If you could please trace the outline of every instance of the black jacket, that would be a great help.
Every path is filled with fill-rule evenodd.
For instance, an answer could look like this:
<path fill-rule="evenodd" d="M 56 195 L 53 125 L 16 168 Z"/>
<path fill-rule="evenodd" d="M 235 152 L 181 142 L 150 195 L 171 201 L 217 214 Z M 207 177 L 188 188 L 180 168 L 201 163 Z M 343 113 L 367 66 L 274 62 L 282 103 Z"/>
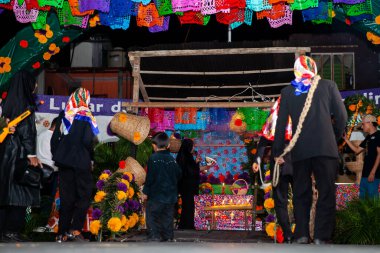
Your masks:
<path fill-rule="evenodd" d="M 33 112 L 32 114 L 17 125 L 16 132 L 12 135 L 8 135 L 2 144 L 0 144 L 0 206 L 20 206 L 24 207 L 31 206 L 35 207 L 40 205 L 40 191 L 38 188 L 34 188 L 17 184 L 14 180 L 15 166 L 17 160 L 24 159 L 29 155 L 36 155 L 36 135 L 35 116 Z"/>
<path fill-rule="evenodd" d="M 309 112 L 303 124 L 303 128 L 296 144 L 291 153 L 292 161 L 294 162 L 314 157 L 322 156 L 338 158 L 337 139 L 342 137 L 347 119 L 347 114 L 340 94 L 336 84 L 332 81 L 321 79 L 315 92 Z M 292 120 L 293 136 L 294 136 L 307 95 L 308 94 L 295 95 L 295 88 L 290 85 L 282 89 L 281 94 L 281 103 L 278 116 L 273 147 L 273 153 L 274 157 L 278 157 L 283 152 L 285 140 L 285 129 L 288 119 L 289 114 Z M 334 118 L 334 126 L 332 123 L 332 118 Z"/>
<path fill-rule="evenodd" d="M 63 136 L 56 148 L 53 154 L 53 160 L 58 167 L 69 167 L 83 169 L 91 169 L 91 162 L 93 158 L 94 151 L 93 146 L 95 136 L 92 131 L 90 123 L 82 120 L 76 120 L 76 118 L 73 122 L 68 134 Z"/>
<path fill-rule="evenodd" d="M 149 200 L 155 201 L 168 204 L 177 203 L 178 188 L 177 190 L 178 181 L 180 180 L 182 172 L 180 168 L 175 160 L 168 151 L 158 151 L 150 156 L 148 163 L 148 168 L 145 185 L 144 184 L 143 193 L 147 195 Z"/>

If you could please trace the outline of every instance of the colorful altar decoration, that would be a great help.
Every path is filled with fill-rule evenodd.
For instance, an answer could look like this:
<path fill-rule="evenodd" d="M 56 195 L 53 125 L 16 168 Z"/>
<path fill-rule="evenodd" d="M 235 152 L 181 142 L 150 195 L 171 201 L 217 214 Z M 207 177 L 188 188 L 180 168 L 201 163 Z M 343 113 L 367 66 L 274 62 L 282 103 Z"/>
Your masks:
<path fill-rule="evenodd" d="M 5 46 L 0 51 L 0 57 L 11 57 L 10 67 L 0 74 L 0 86 L 5 84 L 18 70 L 25 68 L 38 69 L 46 60 L 41 57 L 47 50 L 49 46 L 38 43 L 32 35 L 34 30 L 44 30 L 47 24 L 51 26 L 54 35 L 48 39 L 49 44 L 54 43 L 60 48 L 70 42 L 81 34 L 87 29 L 98 25 L 107 26 L 113 29 L 129 29 L 130 24 L 135 24 L 139 27 L 143 27 L 152 33 L 167 31 L 171 20 L 178 19 L 181 24 L 190 24 L 207 25 L 210 19 L 210 15 L 216 15 L 216 21 L 234 28 L 244 25 L 254 26 L 256 22 L 268 22 L 271 28 L 277 28 L 284 25 L 292 25 L 294 11 L 302 12 L 304 22 L 311 22 L 315 24 L 331 24 L 334 18 L 344 22 L 350 26 L 354 26 L 366 32 L 368 40 L 374 44 L 380 44 L 380 2 L 373 0 L 305 0 L 284 1 L 260 0 L 226 0 L 222 1 L 180 0 L 101 0 L 97 1 L 87 0 L 61 0 L 57 1 L 27 0 L 0 0 L 0 14 L 7 11 L 12 11 L 17 21 L 21 23 L 28 23 L 32 24 L 21 31 Z M 25 46 L 18 47 L 20 40 L 26 40 L 29 44 L 21 43 Z M 193 113 L 189 123 L 193 124 L 192 118 L 197 116 Z M 257 19 L 253 22 L 252 15 L 256 15 Z M 137 22 L 131 22 L 133 18 Z"/>
<path fill-rule="evenodd" d="M 212 215 L 211 211 L 205 211 L 206 207 L 216 206 L 219 210 L 215 211 L 215 227 L 212 229 L 221 230 L 251 230 L 252 218 L 252 213 L 251 209 L 252 205 L 253 197 L 252 195 L 215 195 L 207 194 L 205 195 L 199 195 L 195 196 L 195 228 L 198 230 L 206 230 L 211 229 Z M 255 228 L 256 231 L 262 231 L 261 221 L 257 221 Z M 226 209 L 230 209 L 235 207 L 243 209 L 246 207 L 248 211 L 244 210 L 222 210 L 224 206 Z"/>
<path fill-rule="evenodd" d="M 373 38 L 380 36 L 380 29 L 374 18 L 380 14 L 380 4 L 373 0 L 294 0 L 290 1 L 266 0 L 226 0 L 222 1 L 200 0 L 140 0 L 102 0 L 98 1 L 82 0 L 70 0 L 48 1 L 0 0 L 0 8 L 13 11 L 18 22 L 25 23 L 30 23 L 35 27 L 41 28 L 45 25 L 48 12 L 57 12 L 61 26 L 77 26 L 84 29 L 89 26 L 88 20 L 98 14 L 100 18 L 99 23 L 104 26 L 108 26 L 112 29 L 128 29 L 132 18 L 136 19 L 137 27 L 147 27 L 151 33 L 169 30 L 169 16 L 174 16 L 183 24 L 190 24 L 207 25 L 211 15 L 215 15 L 218 22 L 235 28 L 243 24 L 252 25 L 252 16 L 257 15 L 257 23 L 265 18 L 272 28 L 277 28 L 283 25 L 292 25 L 292 16 L 294 11 L 302 12 L 303 21 L 315 24 L 331 24 L 334 17 L 344 21 L 348 19 L 347 26 L 359 22 L 358 26 L 363 27 L 372 35 L 368 39 L 377 44 Z M 338 17 L 334 13 L 339 13 Z"/>

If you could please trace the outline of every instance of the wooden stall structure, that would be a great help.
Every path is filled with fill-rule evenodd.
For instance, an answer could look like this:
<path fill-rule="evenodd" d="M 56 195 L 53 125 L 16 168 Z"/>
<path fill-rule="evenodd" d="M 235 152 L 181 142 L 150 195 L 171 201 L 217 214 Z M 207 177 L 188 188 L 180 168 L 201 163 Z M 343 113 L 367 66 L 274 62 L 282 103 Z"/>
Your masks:
<path fill-rule="evenodd" d="M 293 77 L 293 69 L 294 59 L 300 55 L 310 53 L 311 49 L 308 47 L 272 47 L 270 48 L 235 48 L 213 49 L 183 50 L 132 51 L 128 53 L 129 59 L 132 67 L 133 85 L 133 102 L 127 103 L 123 103 L 123 107 L 137 111 L 137 108 L 151 108 L 155 107 L 164 108 L 193 107 L 191 108 L 225 108 L 256 107 L 267 108 L 272 106 L 274 99 L 279 96 L 279 92 L 272 94 L 265 94 L 265 96 L 258 93 L 247 96 L 237 94 L 233 95 L 228 91 L 250 88 L 251 84 L 247 84 L 221 85 L 217 83 L 205 85 L 201 84 L 165 83 L 160 84 L 145 82 L 143 76 L 156 75 L 161 77 L 166 76 L 175 77 L 171 80 L 179 80 L 188 77 L 201 77 L 203 81 L 212 76 L 214 79 L 230 77 L 235 78 L 236 81 L 244 76 L 256 74 L 268 74 L 289 72 Z M 258 55 L 264 59 L 269 54 L 276 62 L 277 56 L 286 55 L 291 55 L 287 67 L 262 69 L 263 68 L 252 69 L 248 69 L 244 65 L 241 70 L 236 70 L 236 67 L 231 70 L 209 71 L 207 57 L 225 56 L 236 57 L 254 55 Z M 194 57 L 199 57 L 206 62 L 203 67 L 203 62 L 195 63 L 197 69 L 205 68 L 205 70 L 189 71 L 179 64 L 172 64 L 171 69 L 166 69 L 162 64 L 162 58 L 168 59 L 177 57 L 181 60 L 177 61 L 186 65 L 186 62 L 195 60 Z M 175 97 L 169 93 L 167 97 L 161 96 L 156 96 L 154 89 L 158 88 L 164 90 L 176 90 L 178 94 L 183 94 L 188 90 L 197 91 L 192 97 Z M 287 78 L 279 82 L 252 85 L 253 89 L 262 88 L 275 87 L 279 90 L 288 84 L 291 79 Z M 254 192 L 254 200 L 252 205 L 248 210 L 252 212 L 252 230 L 254 230 L 256 222 L 256 217 L 257 177 L 253 184 Z M 225 96 L 205 96 L 206 91 L 221 89 L 225 90 Z M 147 59 L 153 61 L 156 59 L 160 59 L 153 69 L 146 68 L 143 62 Z M 219 209 L 211 207 L 204 209 L 210 211 L 213 218 L 214 212 Z M 140 99 L 140 92 L 142 97 L 143 102 Z M 215 228 L 214 219 L 212 227 Z M 231 64 L 231 62 L 226 62 L 226 65 Z M 244 213 L 248 209 L 244 207 Z M 152 92 L 147 91 L 152 88 Z"/>

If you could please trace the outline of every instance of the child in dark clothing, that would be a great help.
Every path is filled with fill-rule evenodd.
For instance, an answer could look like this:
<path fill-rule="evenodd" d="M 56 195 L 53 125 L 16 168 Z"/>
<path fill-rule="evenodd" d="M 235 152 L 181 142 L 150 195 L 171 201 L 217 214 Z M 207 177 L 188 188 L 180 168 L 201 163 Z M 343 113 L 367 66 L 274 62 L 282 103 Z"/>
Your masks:
<path fill-rule="evenodd" d="M 148 240 L 157 241 L 172 241 L 174 238 L 173 228 L 174 210 L 174 206 L 177 201 L 177 197 L 178 191 L 177 186 L 182 173 L 180 168 L 168 150 L 169 144 L 169 138 L 166 133 L 160 132 L 153 136 L 152 140 L 155 153 L 150 156 L 148 163 L 148 169 L 143 192 L 146 196 L 143 198 L 147 199 L 146 214 L 146 219 L 148 231 Z"/>

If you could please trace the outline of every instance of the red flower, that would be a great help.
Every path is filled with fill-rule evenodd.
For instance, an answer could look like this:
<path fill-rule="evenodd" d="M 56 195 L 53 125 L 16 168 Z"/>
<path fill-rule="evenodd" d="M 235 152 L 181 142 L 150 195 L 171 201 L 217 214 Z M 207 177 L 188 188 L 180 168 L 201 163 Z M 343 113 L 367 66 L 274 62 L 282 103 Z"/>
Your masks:
<path fill-rule="evenodd" d="M 2 99 L 4 100 L 7 96 L 7 92 L 5 91 L 4 91 L 1 96 Z"/>
<path fill-rule="evenodd" d="M 126 166 L 126 162 L 123 160 L 119 162 L 119 168 L 125 168 Z"/>
<path fill-rule="evenodd" d="M 69 38 L 71 37 L 66 36 L 62 38 L 62 42 L 65 43 L 69 43 L 71 39 Z"/>
<path fill-rule="evenodd" d="M 239 174 L 238 173 L 233 176 L 234 180 L 238 180 L 239 178 Z"/>
<path fill-rule="evenodd" d="M 24 40 L 21 40 L 19 44 L 22 48 L 27 48 L 28 46 L 28 41 Z"/>
<path fill-rule="evenodd" d="M 276 232 L 276 238 L 278 243 L 283 243 L 284 241 L 283 231 L 282 231 L 281 227 L 278 226 Z"/>
<path fill-rule="evenodd" d="M 242 126 L 242 122 L 243 123 L 241 119 L 236 119 L 234 123 L 236 126 Z"/>
<path fill-rule="evenodd" d="M 350 26 L 351 25 L 351 21 L 347 18 L 346 20 L 345 18 L 345 23 Z"/>
<path fill-rule="evenodd" d="M 41 68 L 39 67 L 41 66 L 40 62 L 36 61 L 38 62 L 36 62 L 31 66 L 35 69 Z"/>
<path fill-rule="evenodd" d="M 220 182 L 223 183 L 225 180 L 225 176 L 224 175 L 220 173 L 218 177 L 219 177 Z"/>

